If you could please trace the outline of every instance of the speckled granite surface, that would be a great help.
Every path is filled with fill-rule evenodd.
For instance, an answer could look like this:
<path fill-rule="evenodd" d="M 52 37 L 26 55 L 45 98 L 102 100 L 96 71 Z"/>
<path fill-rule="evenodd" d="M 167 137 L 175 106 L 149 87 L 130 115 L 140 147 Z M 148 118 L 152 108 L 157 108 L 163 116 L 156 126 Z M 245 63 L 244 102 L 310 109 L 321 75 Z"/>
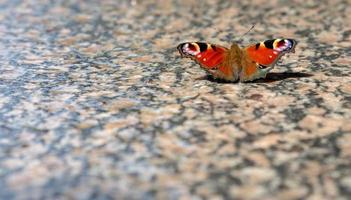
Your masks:
<path fill-rule="evenodd" d="M 0 0 L 0 199 L 191 199 L 348 199 L 351 195 L 351 12 L 350 1 L 260 1 L 251 2 L 207 1 L 132 1 L 94 0 L 40 1 Z M 256 28 L 243 38 L 242 45 L 276 37 L 291 37 L 299 41 L 295 54 L 286 55 L 266 79 L 252 83 L 224 84 L 209 79 L 194 80 L 205 73 L 190 60 L 180 58 L 175 48 L 181 42 L 198 40 L 227 45 L 248 30 L 253 23 L 257 23 Z"/>

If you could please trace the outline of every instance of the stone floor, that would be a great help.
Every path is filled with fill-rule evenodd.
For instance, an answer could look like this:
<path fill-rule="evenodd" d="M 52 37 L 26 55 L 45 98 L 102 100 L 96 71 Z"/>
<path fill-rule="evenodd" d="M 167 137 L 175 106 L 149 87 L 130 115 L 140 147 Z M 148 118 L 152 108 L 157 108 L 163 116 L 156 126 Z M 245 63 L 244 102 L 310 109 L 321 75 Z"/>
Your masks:
<path fill-rule="evenodd" d="M 289 1 L 224 1 L 179 1 L 55 0 L 0 0 L 0 199 L 258 199 L 351 199 L 351 4 L 350 0 L 320 1 L 303 0 Z M 296 53 L 285 56 L 268 77 L 251 83 L 223 83 L 207 78 L 195 80 L 206 74 L 193 61 L 180 58 L 175 46 L 184 41 L 205 41 L 227 46 L 235 40 L 242 46 L 277 37 L 295 38 L 298 42 Z M 245 36 L 240 38 L 254 23 L 255 28 Z"/>

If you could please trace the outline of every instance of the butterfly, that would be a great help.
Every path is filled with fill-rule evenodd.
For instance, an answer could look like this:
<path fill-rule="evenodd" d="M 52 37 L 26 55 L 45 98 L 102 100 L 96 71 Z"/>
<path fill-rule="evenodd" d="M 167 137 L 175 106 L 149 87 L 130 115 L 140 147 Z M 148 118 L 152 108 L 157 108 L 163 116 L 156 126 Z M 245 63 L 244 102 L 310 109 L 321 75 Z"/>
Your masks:
<path fill-rule="evenodd" d="M 266 75 L 283 55 L 290 52 L 294 52 L 297 41 L 293 39 L 271 39 L 273 40 L 268 40 L 247 46 L 248 47 L 241 48 L 234 42 L 229 49 L 219 45 L 201 42 L 187 42 L 179 44 L 177 48 L 182 57 L 187 57 L 192 59 L 198 63 L 205 70 L 216 79 L 221 79 L 227 81 L 237 81 L 244 82 L 266 77 Z"/>

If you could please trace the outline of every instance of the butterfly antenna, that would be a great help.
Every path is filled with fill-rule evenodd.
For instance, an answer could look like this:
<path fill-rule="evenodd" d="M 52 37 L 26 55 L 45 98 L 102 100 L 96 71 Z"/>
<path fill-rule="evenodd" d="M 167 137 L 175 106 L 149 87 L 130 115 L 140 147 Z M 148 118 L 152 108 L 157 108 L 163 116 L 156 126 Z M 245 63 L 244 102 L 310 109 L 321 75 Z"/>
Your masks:
<path fill-rule="evenodd" d="M 256 23 L 252 25 L 250 29 L 241 36 L 238 41 L 241 41 L 245 35 L 247 35 L 253 28 L 254 30 L 254 28 L 256 24 Z"/>

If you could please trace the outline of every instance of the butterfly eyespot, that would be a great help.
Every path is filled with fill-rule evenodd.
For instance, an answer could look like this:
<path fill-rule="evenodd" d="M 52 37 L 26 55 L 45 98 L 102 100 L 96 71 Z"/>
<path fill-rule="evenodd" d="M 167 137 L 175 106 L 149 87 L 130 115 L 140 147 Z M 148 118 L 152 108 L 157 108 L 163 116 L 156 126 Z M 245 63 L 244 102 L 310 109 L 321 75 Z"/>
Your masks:
<path fill-rule="evenodd" d="M 196 48 L 193 44 L 189 44 L 188 47 L 189 50 L 192 51 L 196 51 Z"/>

